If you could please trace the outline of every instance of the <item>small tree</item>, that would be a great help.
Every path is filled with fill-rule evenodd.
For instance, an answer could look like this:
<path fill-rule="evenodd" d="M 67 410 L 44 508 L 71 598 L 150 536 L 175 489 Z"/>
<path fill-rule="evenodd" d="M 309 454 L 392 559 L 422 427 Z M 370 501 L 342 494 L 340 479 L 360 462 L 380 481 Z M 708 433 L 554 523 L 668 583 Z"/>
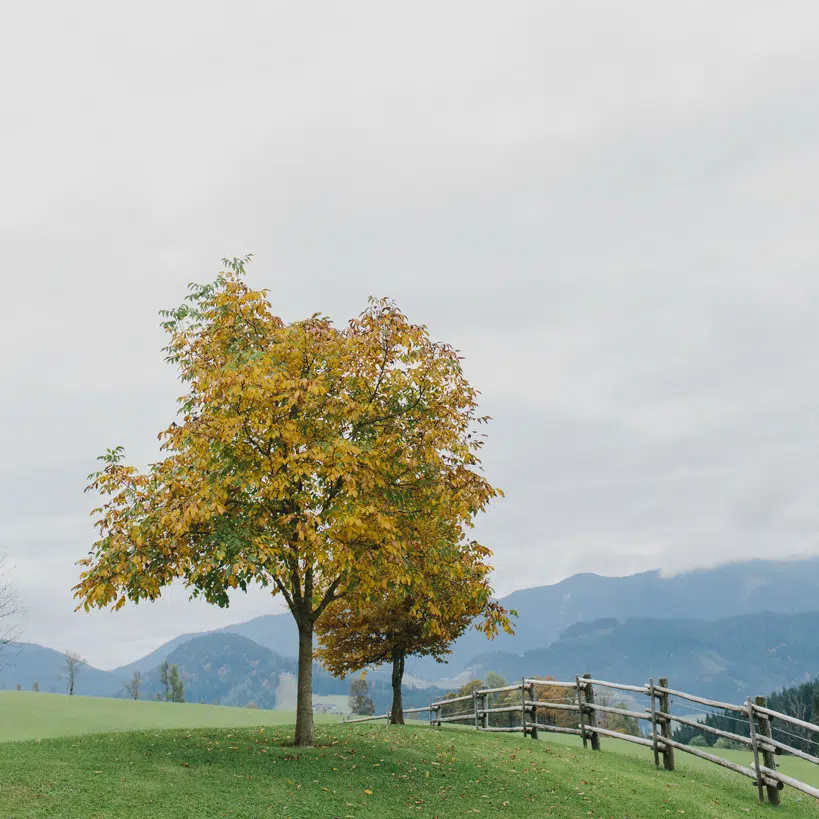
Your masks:
<path fill-rule="evenodd" d="M 620 733 L 636 736 L 640 736 L 641 732 L 637 719 L 627 714 L 619 714 L 611 712 L 597 712 L 597 718 L 599 727 Z M 614 702 L 610 695 L 601 692 L 596 695 L 596 703 L 603 706 L 624 710 L 628 710 L 625 702 Z"/>
<path fill-rule="evenodd" d="M 18 691 L 22 691 L 22 685 L 19 683 L 17 683 L 16 686 L 16 690 Z"/>
<path fill-rule="evenodd" d="M 179 703 L 184 702 L 184 685 L 179 672 L 177 665 L 173 663 L 170 667 L 168 675 L 168 680 L 169 692 L 171 701 Z"/>
<path fill-rule="evenodd" d="M 83 667 L 87 665 L 87 661 L 78 654 L 74 652 L 65 652 L 65 671 L 61 678 L 67 682 L 67 690 L 69 695 L 74 695 L 78 676 Z"/>
<path fill-rule="evenodd" d="M 34 681 L 32 685 L 32 691 L 34 692 L 38 692 L 40 691 L 40 687 L 38 681 Z"/>
<path fill-rule="evenodd" d="M 352 681 L 350 685 L 349 705 L 351 713 L 355 715 L 366 716 L 370 716 L 374 714 L 374 704 L 369 695 L 369 685 L 364 675 Z"/>
<path fill-rule="evenodd" d="M 125 686 L 125 690 L 128 695 L 135 700 L 139 700 L 140 696 L 141 682 L 141 674 L 139 671 L 135 671 L 130 681 Z"/>
<path fill-rule="evenodd" d="M 160 684 L 163 689 L 163 693 L 165 701 L 169 701 L 171 697 L 171 690 L 170 665 L 167 659 L 159 666 L 159 676 Z"/>
<path fill-rule="evenodd" d="M 507 683 L 504 677 L 492 670 L 486 672 L 485 676 L 486 684 L 485 688 L 497 688 L 504 687 Z"/>
<path fill-rule="evenodd" d="M 543 685 L 535 684 L 533 700 L 541 702 L 548 702 L 558 704 L 576 704 L 576 693 L 573 689 L 551 686 L 546 683 L 556 680 L 553 676 L 536 676 L 532 679 L 543 680 Z M 544 724 L 570 728 L 577 727 L 578 719 L 576 712 L 561 709 L 551 709 L 544 707 L 538 708 L 537 717 L 538 721 Z"/>
<path fill-rule="evenodd" d="M 439 517 L 413 515 L 407 527 L 408 551 L 413 556 L 402 569 L 401 582 L 388 589 L 364 590 L 359 594 L 353 592 L 330 608 L 317 629 L 320 645 L 317 655 L 332 674 L 340 676 L 385 662 L 391 662 L 393 695 L 390 720 L 392 724 L 403 724 L 402 684 L 406 657 L 410 655 L 432 656 L 441 663 L 451 651 L 450 645 L 473 623 L 491 639 L 500 627 L 512 634 L 508 613 L 491 598 L 491 589 L 487 579 L 490 568 L 486 561 L 490 551 L 474 541 L 461 542 L 462 533 L 457 522 L 446 520 L 444 511 L 434 510 Z M 419 503 L 424 504 L 424 494 L 419 492 Z"/>
<path fill-rule="evenodd" d="M 14 618 L 23 612 L 16 592 L 11 584 L 0 581 L 0 621 L 3 625 L 0 629 L 0 654 L 16 641 L 19 635 L 19 628 L 14 622 Z M 5 555 L 0 554 L 0 578 L 7 574 L 6 563 L 7 559 Z M 8 660 L 3 658 L 0 662 L 0 670 L 8 665 Z"/>

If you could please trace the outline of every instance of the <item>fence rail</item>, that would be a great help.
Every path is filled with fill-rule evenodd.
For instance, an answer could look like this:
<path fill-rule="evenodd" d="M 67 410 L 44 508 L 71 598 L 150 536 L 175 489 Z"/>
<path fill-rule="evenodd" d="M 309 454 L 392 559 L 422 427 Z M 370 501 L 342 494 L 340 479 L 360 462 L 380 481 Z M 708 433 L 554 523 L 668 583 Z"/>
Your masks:
<path fill-rule="evenodd" d="M 586 674 L 571 681 L 547 680 L 524 678 L 517 684 L 475 690 L 469 695 L 449 698 L 421 707 L 403 709 L 403 715 L 427 713 L 430 726 L 471 721 L 477 730 L 488 732 L 521 733 L 534 739 L 542 732 L 581 736 L 585 748 L 590 743 L 593 750 L 600 750 L 600 736 L 636 744 L 653 749 L 655 764 L 673 772 L 675 750 L 695 756 L 752 779 L 757 786 L 760 802 L 766 799 L 775 806 L 780 803 L 780 792 L 786 785 L 819 799 L 819 789 L 777 771 L 776 754 L 786 753 L 818 765 L 819 758 L 772 737 L 772 721 L 778 720 L 819 734 L 819 726 L 768 708 L 764 697 L 748 698 L 744 705 L 723 702 L 670 688 L 667 679 L 651 680 L 645 685 L 634 685 L 595 679 Z M 743 745 L 753 752 L 753 768 L 741 765 L 697 747 L 683 744 L 672 738 L 671 723 L 679 723 Z M 743 715 L 748 721 L 749 736 L 719 729 L 694 719 L 673 714 L 670 705 L 671 697 Z M 642 712 L 595 702 L 595 687 L 647 696 L 650 706 Z M 649 723 L 648 734 L 633 735 L 596 724 L 598 716 L 617 715 Z M 571 712 L 578 715 L 578 727 L 553 724 L 538 718 L 550 712 Z M 520 725 L 490 725 L 492 715 L 513 716 L 520 713 Z M 551 701 L 538 696 L 541 690 L 548 688 L 563 690 L 563 701 Z M 391 719 L 390 713 L 346 719 L 347 724 Z M 520 692 L 520 702 L 513 703 L 503 700 L 493 705 L 492 697 L 507 697 L 515 692 Z M 471 702 L 469 711 L 450 713 L 449 708 Z"/>

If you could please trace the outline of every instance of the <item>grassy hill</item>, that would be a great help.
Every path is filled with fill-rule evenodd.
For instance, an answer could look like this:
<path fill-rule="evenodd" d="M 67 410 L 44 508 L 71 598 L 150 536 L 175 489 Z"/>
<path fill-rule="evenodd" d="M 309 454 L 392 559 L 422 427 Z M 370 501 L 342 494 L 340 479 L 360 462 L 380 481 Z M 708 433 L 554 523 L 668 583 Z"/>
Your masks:
<path fill-rule="evenodd" d="M 604 738 L 603 752 L 584 751 L 576 738 L 547 735 L 539 741 L 452 728 L 437 730 L 425 726 L 343 725 L 319 718 L 315 749 L 292 748 L 292 714 L 249 709 L 7 692 L 0 694 L 0 814 L 4 819 L 58 817 L 65 819 L 194 819 L 225 816 L 233 819 L 339 817 L 369 819 L 414 816 L 428 819 L 480 815 L 522 819 L 534 816 L 586 819 L 590 816 L 642 819 L 684 814 L 687 819 L 706 819 L 774 815 L 796 819 L 819 819 L 819 803 L 786 789 L 779 812 L 758 804 L 750 781 L 679 753 L 677 772 L 656 771 L 649 751 Z M 819 770 L 796 759 L 781 759 L 784 772 L 819 785 Z M 746 754 L 725 754 L 747 764 Z"/>
<path fill-rule="evenodd" d="M 172 703 L 91 697 L 15 692 L 0 692 L 0 742 L 70 736 L 93 733 L 182 728 L 225 728 L 245 726 L 273 726 L 294 722 L 294 715 L 288 712 L 183 703 Z M 337 721 L 337 717 L 316 715 L 317 721 Z"/>
<path fill-rule="evenodd" d="M 59 816 L 63 819 L 195 819 L 224 816 L 234 819 L 337 817 L 371 819 L 412 816 L 427 819 L 480 815 L 525 819 L 535 816 L 581 819 L 608 817 L 639 819 L 685 815 L 686 819 L 706 819 L 774 815 L 796 819 L 818 819 L 819 807 L 812 799 L 786 791 L 779 812 L 757 804 L 754 788 L 743 778 L 712 768 L 683 765 L 675 773 L 656 771 L 651 760 L 609 750 L 596 753 L 558 742 L 524 740 L 517 736 L 486 735 L 464 730 L 405 727 L 322 725 L 317 730 L 317 747 L 308 750 L 290 747 L 291 727 L 158 731 L 100 735 L 0 744 L 2 779 L 0 815 L 9 819 Z"/>

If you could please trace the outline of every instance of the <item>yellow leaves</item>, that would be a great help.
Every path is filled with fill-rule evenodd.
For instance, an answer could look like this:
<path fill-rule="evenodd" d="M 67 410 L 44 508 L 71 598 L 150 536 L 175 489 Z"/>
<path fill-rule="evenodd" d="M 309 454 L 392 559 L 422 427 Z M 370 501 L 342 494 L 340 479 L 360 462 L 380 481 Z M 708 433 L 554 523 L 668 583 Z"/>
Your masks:
<path fill-rule="evenodd" d="M 194 287 L 182 308 L 165 313 L 169 357 L 177 366 L 187 394 L 180 396 L 177 421 L 161 432 L 163 459 L 143 473 L 122 461 L 122 450 L 111 450 L 91 485 L 104 499 L 96 512 L 99 534 L 76 594 L 88 606 L 154 597 L 176 577 L 212 601 L 225 605 L 225 590 L 256 578 L 273 592 L 302 590 L 310 576 L 314 610 L 335 590 L 349 596 L 329 606 L 318 619 L 352 624 L 326 652 L 343 665 L 365 661 L 371 647 L 358 626 L 380 612 L 408 646 L 438 656 L 490 600 L 486 562 L 490 552 L 464 542 L 463 531 L 498 492 L 479 474 L 477 393 L 465 379 L 453 348 L 431 340 L 425 327 L 413 324 L 388 300 L 373 300 L 362 314 L 338 328 L 322 315 L 287 324 L 273 313 L 267 294 L 247 287 L 241 262 L 235 262 L 215 283 Z M 347 599 L 361 603 L 361 619 L 352 618 Z M 503 625 L 498 612 L 489 611 L 486 623 Z"/>

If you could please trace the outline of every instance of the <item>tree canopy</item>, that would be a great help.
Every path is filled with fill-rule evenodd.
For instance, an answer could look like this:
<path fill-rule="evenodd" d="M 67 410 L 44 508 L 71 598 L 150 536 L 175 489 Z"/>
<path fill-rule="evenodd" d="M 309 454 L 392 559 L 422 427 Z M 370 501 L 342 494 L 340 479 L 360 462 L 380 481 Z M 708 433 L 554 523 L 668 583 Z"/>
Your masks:
<path fill-rule="evenodd" d="M 125 463 L 122 447 L 107 450 L 102 470 L 91 475 L 89 488 L 103 496 L 96 511 L 98 538 L 85 560 L 75 594 L 87 609 L 157 599 L 163 587 L 177 580 L 213 604 L 228 606 L 230 591 L 258 583 L 283 596 L 299 627 L 299 674 L 296 744 L 313 743 L 311 691 L 313 628 L 330 604 L 349 594 L 412 584 L 412 563 L 426 546 L 416 530 L 421 500 L 428 515 L 441 518 L 460 540 L 474 517 L 498 493 L 480 472 L 481 424 L 488 420 L 477 413 L 477 393 L 465 377 L 457 350 L 431 339 L 425 326 L 411 324 L 392 302 L 374 299 L 363 313 L 340 328 L 320 314 L 289 324 L 274 314 L 267 292 L 248 287 L 243 260 L 226 261 L 226 270 L 211 284 L 193 286 L 182 306 L 162 314 L 168 335 L 167 360 L 177 367 L 186 391 L 180 398 L 177 418 L 159 434 L 164 457 L 144 471 Z"/>
<path fill-rule="evenodd" d="M 386 662 L 392 662 L 393 703 L 390 716 L 393 723 L 403 723 L 401 689 L 406 656 L 432 656 L 441 663 L 451 651 L 451 644 L 472 625 L 492 639 L 500 628 L 512 633 L 509 613 L 491 598 L 491 588 L 488 581 L 490 551 L 475 541 L 454 541 L 442 536 L 442 521 L 435 517 L 418 526 L 418 533 L 427 539 L 423 547 L 409 549 L 414 558 L 406 567 L 411 582 L 385 590 L 363 588 L 332 605 L 317 626 L 319 641 L 318 657 L 331 673 L 340 676 Z"/>

